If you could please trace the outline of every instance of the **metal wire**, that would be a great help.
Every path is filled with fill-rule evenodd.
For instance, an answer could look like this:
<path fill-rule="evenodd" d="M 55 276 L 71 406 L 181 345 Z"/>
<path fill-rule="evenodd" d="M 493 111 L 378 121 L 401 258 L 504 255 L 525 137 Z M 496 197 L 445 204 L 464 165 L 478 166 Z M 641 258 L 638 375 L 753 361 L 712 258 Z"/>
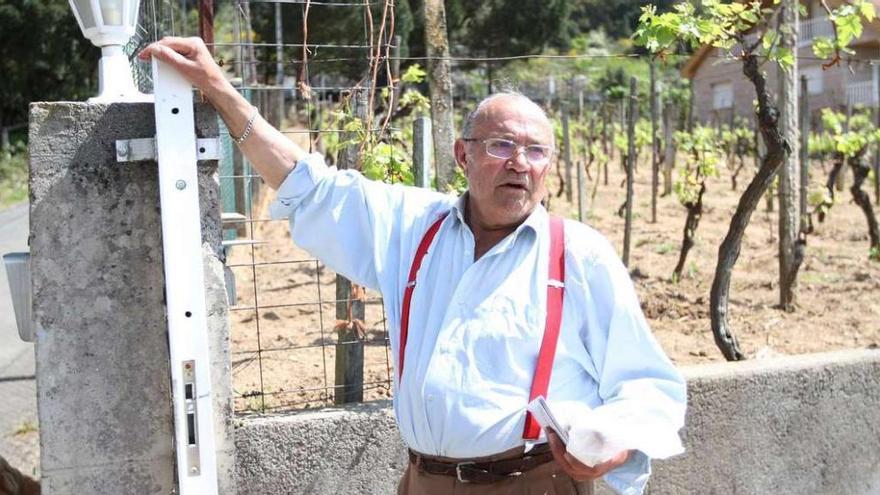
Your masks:
<path fill-rule="evenodd" d="M 264 262 L 260 262 L 245 264 L 227 264 L 226 266 L 231 268 L 238 267 L 262 266 L 275 265 L 285 264 L 304 263 L 310 263 L 316 261 L 313 259 L 308 259 L 304 260 L 284 260 Z M 262 221 L 266 222 L 270 221 L 272 222 L 276 222 L 279 220 L 268 219 L 263 220 L 249 220 L 249 222 L 257 222 Z"/>
<path fill-rule="evenodd" d="M 234 306 L 229 308 L 229 312 L 236 311 L 243 311 L 263 309 L 275 309 L 308 306 L 316 306 L 324 304 L 348 302 L 348 299 L 335 299 L 331 300 L 324 300 L 304 302 L 288 303 L 267 305 L 255 306 Z M 376 299 L 373 301 L 381 301 L 381 299 Z"/>
<path fill-rule="evenodd" d="M 481 64 L 496 62 L 523 60 L 636 60 L 643 59 L 648 60 L 653 57 L 649 54 L 609 54 L 605 55 L 585 54 L 569 54 L 563 55 L 541 54 L 533 54 L 531 55 L 522 55 L 490 57 L 455 56 L 439 57 L 419 56 L 377 57 L 381 61 L 419 62 L 436 61 L 447 61 L 453 63 L 463 62 Z M 339 57 L 330 59 L 310 58 L 308 63 L 353 62 L 375 61 L 376 57 L 366 56 L 364 57 Z M 851 56 L 841 58 L 841 64 L 852 63 L 865 63 L 871 65 L 880 64 L 880 58 Z M 736 61 L 734 57 L 724 55 L 710 54 L 705 56 L 707 59 Z M 665 55 L 665 60 L 688 60 L 692 55 L 676 54 Z M 799 55 L 798 60 L 809 61 L 824 62 L 828 59 L 807 55 Z M 259 65 L 276 63 L 276 61 L 251 60 L 240 63 Z M 320 45 L 326 48 L 353 48 L 356 46 L 334 45 Z M 294 59 L 287 60 L 287 64 L 301 64 L 302 60 Z M 277 47 L 277 44 L 267 43 L 263 47 Z M 387 44 L 388 47 L 395 48 L 394 44 Z M 362 46 L 357 46 L 361 48 L 369 48 L 366 45 Z M 667 63 L 671 66 L 675 64 Z"/>
<path fill-rule="evenodd" d="M 246 43 L 224 42 L 216 42 L 210 45 L 216 47 L 231 47 L 276 48 L 280 47 L 285 48 L 301 48 L 318 49 L 322 48 L 331 49 L 370 49 L 371 45 L 351 44 L 310 43 L 274 43 L 270 42 L 260 43 Z"/>
<path fill-rule="evenodd" d="M 264 392 L 264 380 L 262 362 L 262 353 L 261 344 L 262 340 L 260 328 L 260 308 L 258 300 L 258 294 L 257 285 L 258 287 L 256 268 L 255 245 L 250 244 L 250 252 L 252 263 L 253 288 L 254 306 L 258 347 L 257 354 L 259 362 L 259 376 L 260 390 Z M 254 238 L 254 223 L 249 223 L 251 237 Z M 261 400 L 263 409 L 265 409 L 265 394 L 261 394 Z"/>
<path fill-rule="evenodd" d="M 285 86 L 262 85 L 258 86 L 242 86 L 237 89 L 243 89 L 261 91 L 292 91 L 296 88 Z M 367 89 L 350 86 L 310 86 L 311 91 L 344 91 L 348 92 L 358 89 Z M 319 129 L 321 130 L 303 131 L 284 131 L 290 133 L 294 133 L 298 132 L 302 133 L 313 132 L 346 132 L 341 129 Z M 393 87 L 389 85 L 387 86 L 377 86 L 376 89 L 392 89 Z M 377 131 L 381 129 L 370 129 L 370 131 Z"/>
<path fill-rule="evenodd" d="M 326 394 L 327 386 L 327 366 L 326 347 L 322 345 L 322 358 L 324 381 L 324 389 Z M 321 285 L 320 280 L 321 266 L 319 262 L 315 259 L 316 271 L 316 285 L 317 287 L 319 300 L 321 300 Z M 319 305 L 319 326 L 321 330 L 321 340 L 325 341 L 324 330 L 324 324 L 323 311 L 320 311 L 321 307 Z"/>
<path fill-rule="evenodd" d="M 308 0 L 308 4 L 311 6 L 321 6 L 344 7 L 349 7 L 353 6 L 360 7 L 382 5 L 378 2 L 335 2 L 313 1 Z M 278 3 L 285 4 L 296 4 L 305 5 L 307 0 L 250 0 L 250 3 L 269 3 L 274 4 Z"/>
<path fill-rule="evenodd" d="M 255 349 L 245 349 L 236 351 L 231 355 L 250 354 L 262 354 L 271 351 L 291 351 L 322 348 L 323 349 L 333 344 L 353 344 L 362 342 L 366 344 L 376 343 L 384 345 L 388 343 L 388 338 L 381 337 L 374 339 L 333 341 L 332 339 L 321 340 L 319 344 L 301 345 L 270 347 Z"/>

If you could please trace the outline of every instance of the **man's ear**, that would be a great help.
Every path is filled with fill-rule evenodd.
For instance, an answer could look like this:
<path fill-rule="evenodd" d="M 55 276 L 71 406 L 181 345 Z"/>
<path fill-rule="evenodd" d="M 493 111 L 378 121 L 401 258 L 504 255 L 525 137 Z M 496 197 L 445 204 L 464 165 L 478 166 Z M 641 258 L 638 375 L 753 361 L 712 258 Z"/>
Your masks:
<path fill-rule="evenodd" d="M 465 143 L 461 138 L 455 140 L 454 147 L 454 154 L 457 165 L 462 168 L 463 171 L 466 177 L 469 169 L 467 169 L 468 165 L 467 156 L 465 148 Z"/>

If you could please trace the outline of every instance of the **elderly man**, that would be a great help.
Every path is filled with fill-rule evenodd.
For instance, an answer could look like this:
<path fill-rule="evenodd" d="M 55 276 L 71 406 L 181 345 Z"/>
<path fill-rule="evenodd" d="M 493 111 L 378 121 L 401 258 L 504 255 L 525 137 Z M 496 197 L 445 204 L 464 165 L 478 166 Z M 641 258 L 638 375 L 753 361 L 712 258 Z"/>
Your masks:
<path fill-rule="evenodd" d="M 221 114 L 239 146 L 278 197 L 271 210 L 274 217 L 289 217 L 293 239 L 342 275 L 383 293 L 396 369 L 394 407 L 401 435 L 410 449 L 410 463 L 398 488 L 400 494 L 503 493 L 585 493 L 591 480 L 602 477 L 619 493 L 641 493 L 651 470 L 645 451 L 656 431 L 675 436 L 684 421 L 685 384 L 650 334 L 626 271 L 608 242 L 594 230 L 577 222 L 551 218 L 541 204 L 554 147 L 553 127 L 540 107 L 522 95 L 509 93 L 490 96 L 470 115 L 455 146 L 455 158 L 468 179 L 469 190 L 459 198 L 428 191 L 370 181 L 356 172 L 328 169 L 320 155 L 306 153 L 259 117 L 255 109 L 228 84 L 200 39 L 166 38 L 143 51 L 172 65 L 201 90 Z M 558 411 L 589 411 L 640 429 L 644 438 L 590 467 L 573 456 L 555 433 L 542 431 L 526 411 L 526 404 L 540 394 Z M 578 414 L 569 414 L 565 421 L 577 433 Z"/>

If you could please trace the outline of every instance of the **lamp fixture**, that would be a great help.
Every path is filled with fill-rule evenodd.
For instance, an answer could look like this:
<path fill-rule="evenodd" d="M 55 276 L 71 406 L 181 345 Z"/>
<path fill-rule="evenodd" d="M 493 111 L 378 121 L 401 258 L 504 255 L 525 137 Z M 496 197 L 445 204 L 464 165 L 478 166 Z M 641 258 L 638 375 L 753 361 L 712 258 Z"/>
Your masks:
<path fill-rule="evenodd" d="M 99 64 L 99 95 L 88 100 L 92 103 L 133 102 L 153 101 L 151 96 L 139 92 L 133 81 L 128 59 L 122 48 L 134 34 L 138 16 L 139 0 L 68 0 L 84 36 L 103 51 Z"/>

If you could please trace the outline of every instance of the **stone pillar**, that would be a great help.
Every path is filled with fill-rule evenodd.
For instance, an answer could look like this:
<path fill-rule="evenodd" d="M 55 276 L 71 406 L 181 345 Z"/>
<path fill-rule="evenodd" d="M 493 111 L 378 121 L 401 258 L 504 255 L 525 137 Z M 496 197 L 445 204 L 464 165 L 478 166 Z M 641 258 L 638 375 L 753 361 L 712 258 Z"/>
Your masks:
<path fill-rule="evenodd" d="M 155 161 L 116 163 L 115 140 L 155 137 L 155 123 L 152 104 L 33 103 L 30 110 L 30 239 L 36 337 L 36 378 L 40 432 L 42 489 L 44 494 L 167 494 L 175 491 L 174 451 L 157 165 Z M 234 493 L 233 469 L 234 463 L 228 317 L 223 270 L 216 161 L 201 163 L 199 180 L 206 287 L 220 493 Z M 196 106 L 197 137 L 217 137 L 217 114 L 208 106 Z"/>

